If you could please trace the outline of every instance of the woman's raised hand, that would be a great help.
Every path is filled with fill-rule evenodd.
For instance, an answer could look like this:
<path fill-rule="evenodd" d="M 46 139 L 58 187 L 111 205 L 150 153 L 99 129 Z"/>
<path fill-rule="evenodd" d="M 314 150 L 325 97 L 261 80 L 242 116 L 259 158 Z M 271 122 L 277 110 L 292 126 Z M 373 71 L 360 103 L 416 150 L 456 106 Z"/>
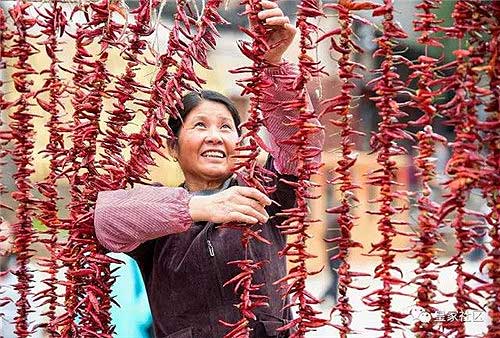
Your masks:
<path fill-rule="evenodd" d="M 271 32 L 266 36 L 267 40 L 267 44 L 271 47 L 264 56 L 267 62 L 273 64 L 277 64 L 281 62 L 283 54 L 291 44 L 297 31 L 295 27 L 290 24 L 290 20 L 279 7 L 277 3 L 265 0 L 261 1 L 262 10 L 258 13 L 258 17 L 264 25 L 266 25 L 272 28 Z M 251 21 L 250 26 L 254 25 L 256 23 Z"/>
<path fill-rule="evenodd" d="M 209 221 L 215 223 L 225 223 L 232 222 L 254 224 L 267 222 L 269 216 L 265 210 L 265 206 L 270 205 L 271 201 L 267 196 L 255 188 L 234 186 L 223 191 L 209 196 L 193 196 L 189 203 L 189 212 L 194 222 L 203 221 Z"/>

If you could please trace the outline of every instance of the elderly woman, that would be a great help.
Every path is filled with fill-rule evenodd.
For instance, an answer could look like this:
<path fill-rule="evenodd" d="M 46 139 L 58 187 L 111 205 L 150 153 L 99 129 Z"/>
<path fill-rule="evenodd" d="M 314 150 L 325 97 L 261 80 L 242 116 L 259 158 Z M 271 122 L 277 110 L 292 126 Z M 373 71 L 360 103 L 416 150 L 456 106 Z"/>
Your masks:
<path fill-rule="evenodd" d="M 169 151 L 178 162 L 186 180 L 179 188 L 141 186 L 128 190 L 106 191 L 99 194 L 95 211 L 95 228 L 97 237 L 104 247 L 114 252 L 125 252 L 136 260 L 141 270 L 152 311 L 156 336 L 160 338 L 221 338 L 230 331 L 218 321 L 235 322 L 241 318 L 236 306 L 239 301 L 231 286 L 223 287 L 224 283 L 239 273 L 236 266 L 226 263 L 246 257 L 269 262 L 254 275 L 255 283 L 264 283 L 260 291 L 269 297 L 269 307 L 255 309 L 257 320 L 250 323 L 253 338 L 288 337 L 289 333 L 275 331 L 292 317 L 288 309 L 283 310 L 287 302 L 272 283 L 286 274 L 286 261 L 278 253 L 285 245 L 285 238 L 276 227 L 283 220 L 275 215 L 282 209 L 292 207 L 295 203 L 293 189 L 278 179 L 293 180 L 297 164 L 294 160 L 295 146 L 282 144 L 295 132 L 294 127 L 284 123 L 287 119 L 279 104 L 296 97 L 297 93 L 289 90 L 287 81 L 296 74 L 292 65 L 281 61 L 281 56 L 293 40 L 295 29 L 274 2 L 262 1 L 263 8 L 258 17 L 274 29 L 267 41 L 275 47 L 266 54 L 266 59 L 272 66 L 266 70 L 266 75 L 273 84 L 268 103 L 263 107 L 264 123 L 269 133 L 271 153 L 265 166 L 277 174 L 276 191 L 268 197 L 254 188 L 242 186 L 232 172 L 240 133 L 240 117 L 233 103 L 223 95 L 212 91 L 191 92 L 183 98 L 182 122 L 171 118 L 169 125 L 177 136 L 176 141 L 169 144 Z M 271 245 L 252 242 L 247 253 L 243 251 L 240 239 L 242 232 L 230 229 L 219 229 L 216 224 L 238 222 L 261 227 L 263 236 L 271 241 Z M 312 143 L 321 147 L 324 135 L 318 133 Z M 291 116 L 299 112 L 286 112 Z"/>

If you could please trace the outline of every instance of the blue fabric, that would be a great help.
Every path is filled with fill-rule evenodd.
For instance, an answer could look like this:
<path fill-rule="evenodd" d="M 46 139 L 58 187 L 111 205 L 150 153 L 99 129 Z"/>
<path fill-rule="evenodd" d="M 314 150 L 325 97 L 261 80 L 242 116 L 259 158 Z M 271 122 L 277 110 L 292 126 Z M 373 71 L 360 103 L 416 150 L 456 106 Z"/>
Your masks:
<path fill-rule="evenodd" d="M 111 311 L 112 323 L 115 327 L 115 338 L 145 338 L 150 337 L 149 329 L 152 323 L 152 317 L 145 289 L 140 271 L 135 261 L 127 255 L 118 253 L 109 253 L 108 255 L 120 260 L 125 263 L 120 265 L 112 264 L 111 269 L 120 268 L 113 274 L 117 277 L 112 290 L 112 295 L 120 307 L 113 304 Z"/>

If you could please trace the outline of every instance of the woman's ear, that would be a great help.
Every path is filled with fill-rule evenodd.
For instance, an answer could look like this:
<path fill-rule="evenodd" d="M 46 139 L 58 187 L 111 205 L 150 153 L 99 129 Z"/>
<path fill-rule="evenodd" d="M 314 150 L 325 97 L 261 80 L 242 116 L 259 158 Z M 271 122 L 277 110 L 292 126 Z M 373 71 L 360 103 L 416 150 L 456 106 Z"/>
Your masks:
<path fill-rule="evenodd" d="M 178 144 L 177 139 L 173 139 L 175 140 L 168 140 L 167 145 L 169 155 L 177 162 L 178 156 Z"/>

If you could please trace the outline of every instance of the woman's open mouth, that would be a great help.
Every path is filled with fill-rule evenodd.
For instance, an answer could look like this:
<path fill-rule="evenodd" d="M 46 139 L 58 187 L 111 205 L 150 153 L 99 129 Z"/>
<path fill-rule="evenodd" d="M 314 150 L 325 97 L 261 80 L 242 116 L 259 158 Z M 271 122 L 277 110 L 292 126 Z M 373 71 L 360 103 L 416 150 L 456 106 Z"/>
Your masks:
<path fill-rule="evenodd" d="M 226 158 L 226 154 L 222 151 L 218 150 L 208 150 L 201 153 L 201 156 L 207 158 L 212 158 L 221 159 Z"/>

